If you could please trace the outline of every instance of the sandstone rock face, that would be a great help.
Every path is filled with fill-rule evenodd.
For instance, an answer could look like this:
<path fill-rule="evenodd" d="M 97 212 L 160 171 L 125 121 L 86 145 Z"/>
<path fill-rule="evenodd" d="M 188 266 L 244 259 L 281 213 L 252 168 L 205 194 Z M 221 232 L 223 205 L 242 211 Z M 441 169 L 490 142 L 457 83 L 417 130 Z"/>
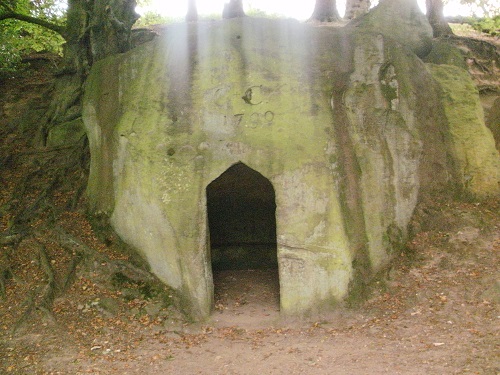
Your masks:
<path fill-rule="evenodd" d="M 433 33 L 432 28 L 428 22 L 426 17 L 421 11 L 416 0 L 381 0 L 379 4 L 366 14 L 352 21 L 348 26 L 350 28 L 355 28 L 361 31 L 373 34 L 379 33 L 398 42 L 410 49 L 420 57 L 426 56 L 432 50 L 432 41 Z"/>
<path fill-rule="evenodd" d="M 483 40 L 454 36 L 449 37 L 434 39 L 432 51 L 425 57 L 424 62 L 443 65 L 454 65 L 468 71 L 474 84 L 479 92 L 479 96 L 485 115 L 485 121 L 486 125 L 491 131 L 495 140 L 497 150 L 500 150 L 500 54 L 494 45 Z M 470 82 L 467 78 L 465 82 Z"/>
<path fill-rule="evenodd" d="M 93 211 L 107 213 L 116 232 L 146 258 L 157 276 L 180 293 L 185 309 L 195 320 L 208 317 L 213 305 L 213 267 L 232 257 L 238 262 L 271 245 L 275 251 L 265 253 L 254 262 L 278 265 L 281 313 L 296 316 L 332 308 L 387 265 L 407 235 L 407 226 L 420 193 L 452 184 L 454 145 L 448 133 L 447 111 L 439 102 L 440 89 L 420 59 L 397 43 L 383 37 L 345 29 L 319 28 L 294 22 L 245 18 L 220 22 L 172 25 L 162 37 L 124 54 L 95 63 L 87 83 L 84 105 L 84 120 L 91 148 L 91 168 L 87 194 Z"/>
<path fill-rule="evenodd" d="M 456 180 L 463 186 L 464 190 L 477 197 L 500 194 L 500 160 L 492 133 L 485 125 L 483 110 L 479 98 L 479 94 L 468 72 L 453 65 L 438 65 L 428 64 L 430 71 L 441 87 L 441 102 L 445 111 L 452 143 L 452 152 L 455 163 Z"/>

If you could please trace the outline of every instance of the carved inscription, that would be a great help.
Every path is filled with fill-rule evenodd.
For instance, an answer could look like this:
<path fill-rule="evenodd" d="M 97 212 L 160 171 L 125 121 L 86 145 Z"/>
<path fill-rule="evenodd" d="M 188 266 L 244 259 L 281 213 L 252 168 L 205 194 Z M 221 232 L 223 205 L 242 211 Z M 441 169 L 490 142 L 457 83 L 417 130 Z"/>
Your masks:
<path fill-rule="evenodd" d="M 275 117 L 275 113 L 271 110 L 260 109 L 268 102 L 267 98 L 273 90 L 266 88 L 261 85 L 255 85 L 248 88 L 241 97 L 245 103 L 259 109 L 249 113 L 240 113 L 228 114 L 224 116 L 224 126 L 238 127 L 242 126 L 253 129 L 260 127 L 269 126 L 273 124 Z M 210 101 L 214 103 L 214 106 L 220 110 L 228 110 L 232 107 L 230 94 L 231 90 L 230 86 L 226 85 L 212 88 L 206 94 Z"/>
<path fill-rule="evenodd" d="M 231 125 L 235 127 L 242 126 L 254 129 L 258 127 L 268 126 L 272 126 L 275 116 L 274 111 L 266 111 L 264 112 L 254 112 L 250 114 L 238 113 L 231 116 L 225 116 L 225 125 Z"/>

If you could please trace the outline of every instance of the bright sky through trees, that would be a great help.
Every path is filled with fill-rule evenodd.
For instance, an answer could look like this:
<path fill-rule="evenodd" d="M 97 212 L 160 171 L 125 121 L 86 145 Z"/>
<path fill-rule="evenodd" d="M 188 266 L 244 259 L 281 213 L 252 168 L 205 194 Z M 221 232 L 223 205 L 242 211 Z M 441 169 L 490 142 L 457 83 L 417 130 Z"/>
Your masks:
<path fill-rule="evenodd" d="M 298 1 L 282 0 L 243 0 L 245 12 L 252 8 L 264 11 L 269 14 L 277 14 L 281 16 L 303 20 L 309 18 L 313 11 L 315 0 L 302 0 Z M 187 9 L 187 0 L 152 0 L 150 9 L 154 10 L 162 15 L 170 17 L 181 18 L 185 16 Z M 197 0 L 198 13 L 201 15 L 218 15 L 222 13 L 223 5 L 230 0 Z M 445 5 L 444 12 L 446 16 L 465 15 L 469 15 L 470 11 L 468 7 L 460 4 L 458 0 L 451 0 Z M 343 15 L 345 7 L 345 1 L 341 0 L 337 0 L 337 6 L 340 14 Z M 425 0 L 418 0 L 421 8 L 425 10 Z M 143 12 L 139 7 L 138 9 L 139 14 Z"/>

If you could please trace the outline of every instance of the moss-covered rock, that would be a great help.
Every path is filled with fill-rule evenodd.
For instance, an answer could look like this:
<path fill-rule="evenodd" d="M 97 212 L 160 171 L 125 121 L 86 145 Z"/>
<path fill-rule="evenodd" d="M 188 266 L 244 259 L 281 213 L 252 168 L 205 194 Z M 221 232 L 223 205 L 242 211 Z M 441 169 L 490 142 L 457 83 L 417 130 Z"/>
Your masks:
<path fill-rule="evenodd" d="M 433 34 L 432 29 L 426 17 L 421 11 L 416 0 L 386 0 L 378 2 L 380 3 L 366 14 L 353 20 L 347 27 L 357 30 L 357 32 L 364 32 L 372 35 L 381 34 L 388 38 L 392 39 L 411 49 L 417 56 L 422 57 L 426 56 L 431 50 Z"/>
<path fill-rule="evenodd" d="M 497 96 L 488 110 L 488 114 L 486 120 L 486 124 L 491 131 L 495 140 L 496 148 L 500 153 L 500 96 Z"/>
<path fill-rule="evenodd" d="M 50 147 L 55 147 L 71 145 L 80 141 L 85 134 L 85 128 L 81 117 L 68 122 L 61 123 L 56 126 L 51 128 L 48 134 L 46 145 Z"/>
<path fill-rule="evenodd" d="M 451 149 L 455 162 L 455 170 L 458 182 L 465 192 L 477 197 L 496 196 L 500 193 L 500 160 L 491 131 L 485 125 L 483 111 L 479 98 L 479 94 L 468 72 L 458 67 L 450 65 L 439 65 L 429 64 L 428 67 L 434 78 L 439 84 L 441 89 L 441 102 L 444 107 L 451 137 Z"/>
<path fill-rule="evenodd" d="M 437 39 L 433 41 L 432 48 L 431 52 L 425 57 L 424 61 L 428 63 L 439 64 L 454 65 L 458 67 L 463 69 L 467 69 L 467 65 L 465 61 L 466 57 L 465 53 L 462 50 L 450 43 L 448 39 Z"/>
<path fill-rule="evenodd" d="M 352 285 L 362 285 L 386 266 L 407 236 L 406 228 L 421 191 L 448 184 L 451 173 L 448 154 L 448 124 L 438 98 L 435 83 L 422 61 L 408 49 L 382 35 L 371 35 L 352 28 L 336 29 L 303 25 L 296 22 L 245 18 L 219 22 L 170 25 L 164 35 L 125 54 L 96 62 L 87 81 L 83 113 L 92 155 L 88 192 L 91 210 L 108 214 L 117 233 L 143 255 L 159 278 L 178 292 L 187 311 L 196 319 L 207 318 L 213 306 L 212 249 L 221 244 L 225 251 L 213 251 L 219 265 L 227 249 L 238 249 L 231 257 L 251 262 L 246 247 L 255 243 L 254 252 L 273 240 L 276 252 L 263 254 L 257 262 L 275 256 L 269 262 L 279 267 L 281 313 L 298 316 L 335 306 L 346 298 Z M 208 207 L 223 206 L 228 198 L 226 207 L 249 206 L 229 215 L 221 209 L 211 216 Z M 245 216 L 228 224 L 223 218 Z M 268 215 L 258 222 L 261 211 Z M 225 225 L 235 226 L 220 230 Z"/>

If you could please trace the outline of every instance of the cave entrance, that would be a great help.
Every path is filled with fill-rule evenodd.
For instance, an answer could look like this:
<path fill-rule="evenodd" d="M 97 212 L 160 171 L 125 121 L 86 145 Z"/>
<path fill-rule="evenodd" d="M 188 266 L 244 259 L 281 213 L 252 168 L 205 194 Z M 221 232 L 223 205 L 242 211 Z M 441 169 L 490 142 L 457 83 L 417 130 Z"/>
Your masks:
<path fill-rule="evenodd" d="M 207 186 L 206 190 L 211 262 L 214 280 L 215 305 L 239 301 L 243 303 L 259 303 L 259 298 L 267 298 L 266 303 L 272 303 L 275 307 L 279 306 L 279 289 L 276 232 L 276 208 L 274 188 L 269 180 L 241 162 L 233 165 Z"/>

